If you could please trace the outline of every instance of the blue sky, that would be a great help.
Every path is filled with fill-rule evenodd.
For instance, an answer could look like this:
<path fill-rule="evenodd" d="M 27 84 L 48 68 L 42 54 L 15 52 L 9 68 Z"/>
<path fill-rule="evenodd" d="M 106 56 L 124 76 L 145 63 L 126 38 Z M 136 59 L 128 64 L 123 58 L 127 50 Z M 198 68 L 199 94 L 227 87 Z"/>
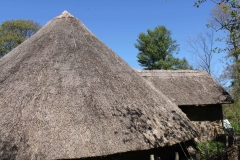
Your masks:
<path fill-rule="evenodd" d="M 181 57 L 186 57 L 190 64 L 193 64 L 192 57 L 186 50 L 186 39 L 189 37 L 193 37 L 199 32 L 205 31 L 207 20 L 210 16 L 210 12 L 214 5 L 211 1 L 202 4 L 199 9 L 193 6 L 195 0 L 114 0 L 1 0 L 0 23 L 1 23 L 7 20 L 16 19 L 30 19 L 40 23 L 41 25 L 45 25 L 49 21 L 60 14 L 65 10 L 69 12 L 77 18 L 102 41 L 114 51 L 132 67 L 137 69 L 141 68 L 137 61 L 138 50 L 133 46 L 140 32 L 146 32 L 147 29 L 153 29 L 159 25 L 165 25 L 172 33 L 172 38 L 175 39 L 180 46 L 180 53 L 176 56 Z"/>

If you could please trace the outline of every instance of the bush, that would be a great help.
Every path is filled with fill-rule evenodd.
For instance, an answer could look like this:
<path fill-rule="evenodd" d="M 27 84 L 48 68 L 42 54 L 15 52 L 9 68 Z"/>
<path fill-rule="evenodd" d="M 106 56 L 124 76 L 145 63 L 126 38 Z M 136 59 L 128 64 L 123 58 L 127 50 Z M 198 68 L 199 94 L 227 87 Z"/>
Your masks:
<path fill-rule="evenodd" d="M 239 108 L 240 104 L 240 101 L 239 100 L 237 101 L 233 104 L 223 105 L 223 112 L 224 118 L 229 120 L 229 121 L 233 127 L 235 131 L 236 134 L 240 134 L 240 106 Z"/>

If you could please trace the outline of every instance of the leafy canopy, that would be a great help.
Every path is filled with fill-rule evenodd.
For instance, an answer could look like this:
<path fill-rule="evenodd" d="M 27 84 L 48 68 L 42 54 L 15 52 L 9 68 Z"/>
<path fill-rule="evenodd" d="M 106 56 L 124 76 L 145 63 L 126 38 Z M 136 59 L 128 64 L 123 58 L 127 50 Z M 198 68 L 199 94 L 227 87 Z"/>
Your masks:
<path fill-rule="evenodd" d="M 179 46 L 176 42 L 176 40 L 171 39 L 171 31 L 167 30 L 165 26 L 157 26 L 153 31 L 149 29 L 147 30 L 147 34 L 143 33 L 140 33 L 137 40 L 137 44 L 135 44 L 135 47 L 139 50 L 139 54 L 137 55 L 138 61 L 142 67 L 146 67 L 144 69 L 152 70 L 155 69 L 176 70 L 174 69 L 192 69 L 192 67 L 190 66 L 185 58 L 181 59 L 173 57 L 173 53 L 177 54 L 179 50 Z"/>
<path fill-rule="evenodd" d="M 20 44 L 25 40 L 30 37 L 37 32 L 40 28 L 40 24 L 31 20 L 9 20 L 11 21 L 6 21 L 1 24 L 0 27 L 0 58 L 5 55 L 9 52 L 14 48 Z"/>

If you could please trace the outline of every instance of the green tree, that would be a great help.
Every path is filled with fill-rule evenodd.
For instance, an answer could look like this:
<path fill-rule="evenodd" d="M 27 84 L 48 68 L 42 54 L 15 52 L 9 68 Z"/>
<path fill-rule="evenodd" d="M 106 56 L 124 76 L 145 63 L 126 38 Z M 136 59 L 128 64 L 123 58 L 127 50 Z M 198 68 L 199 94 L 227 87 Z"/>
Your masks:
<path fill-rule="evenodd" d="M 5 55 L 9 52 L 14 48 L 20 44 L 25 40 L 30 37 L 37 32 L 40 28 L 40 24 L 31 20 L 9 20 L 11 21 L 6 21 L 1 24 L 0 27 L 0 58 Z"/>
<path fill-rule="evenodd" d="M 142 67 L 146 67 L 144 69 L 152 70 L 155 69 L 164 69 L 168 70 L 183 69 L 192 69 L 192 67 L 190 66 L 185 58 L 181 59 L 174 57 L 173 54 L 175 53 L 177 54 L 179 50 L 179 46 L 176 42 L 176 40 L 171 39 L 171 32 L 164 26 L 157 26 L 153 31 L 149 29 L 147 30 L 147 34 L 143 33 L 140 33 L 137 40 L 137 44 L 135 44 L 135 47 L 139 50 L 139 54 L 137 55 L 138 61 Z"/>

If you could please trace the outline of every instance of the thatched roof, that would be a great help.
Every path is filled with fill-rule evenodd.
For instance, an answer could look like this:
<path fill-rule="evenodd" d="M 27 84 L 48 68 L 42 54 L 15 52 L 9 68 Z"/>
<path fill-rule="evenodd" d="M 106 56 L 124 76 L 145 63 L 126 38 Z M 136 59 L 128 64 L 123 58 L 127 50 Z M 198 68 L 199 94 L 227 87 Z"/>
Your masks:
<path fill-rule="evenodd" d="M 216 104 L 233 103 L 233 100 L 226 90 L 217 83 L 215 81 L 208 73 L 204 71 L 190 70 L 136 70 L 136 72 L 150 82 L 154 88 L 159 90 L 170 99 L 170 100 L 178 105 L 199 105 Z"/>
<path fill-rule="evenodd" d="M 63 14 L 55 18 L 48 23 L 33 36 L 17 47 L 0 60 L 0 151 L 0 159 L 43 159 L 51 159 L 76 158 L 98 156 L 137 150 L 144 150 L 156 147 L 174 144 L 197 136 L 192 124 L 176 105 L 172 102 L 159 91 L 155 91 L 117 55 L 89 31 L 82 23 L 67 12 L 63 12 Z"/>

